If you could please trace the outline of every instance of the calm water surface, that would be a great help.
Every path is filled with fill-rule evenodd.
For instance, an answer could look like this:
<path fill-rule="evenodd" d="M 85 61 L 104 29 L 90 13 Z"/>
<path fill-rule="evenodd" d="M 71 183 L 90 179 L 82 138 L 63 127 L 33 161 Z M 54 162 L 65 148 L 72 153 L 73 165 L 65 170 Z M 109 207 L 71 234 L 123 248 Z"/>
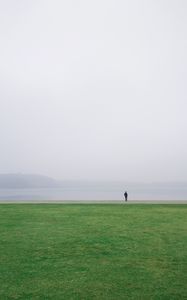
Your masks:
<path fill-rule="evenodd" d="M 139 186 L 141 185 L 125 187 L 121 185 L 117 184 L 91 185 L 87 184 L 73 187 L 55 188 L 23 189 L 0 189 L 0 201 L 13 200 L 17 201 L 18 200 L 62 200 L 64 201 L 73 200 L 77 201 L 82 200 L 114 200 L 123 200 L 123 194 L 126 189 L 129 194 L 129 200 L 175 200 L 187 200 L 187 187 L 157 186 L 152 185 L 146 186 Z"/>

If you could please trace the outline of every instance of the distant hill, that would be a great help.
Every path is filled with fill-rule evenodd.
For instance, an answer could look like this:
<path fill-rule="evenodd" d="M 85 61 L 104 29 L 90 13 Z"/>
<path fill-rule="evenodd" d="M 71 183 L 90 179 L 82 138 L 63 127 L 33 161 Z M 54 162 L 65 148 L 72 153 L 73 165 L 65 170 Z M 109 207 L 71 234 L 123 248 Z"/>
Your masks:
<path fill-rule="evenodd" d="M 9 189 L 14 188 L 53 188 L 62 186 L 61 182 L 49 177 L 41 175 L 29 174 L 0 174 L 0 188 L 5 188 Z"/>

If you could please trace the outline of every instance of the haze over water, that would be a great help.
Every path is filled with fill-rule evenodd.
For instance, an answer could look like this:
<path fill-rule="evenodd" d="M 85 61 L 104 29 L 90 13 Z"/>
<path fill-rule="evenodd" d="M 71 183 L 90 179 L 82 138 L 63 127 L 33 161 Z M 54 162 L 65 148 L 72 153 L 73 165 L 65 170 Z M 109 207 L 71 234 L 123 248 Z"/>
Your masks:
<path fill-rule="evenodd" d="M 34 200 L 38 201 L 45 200 L 61 200 L 65 201 L 76 200 L 74 201 L 105 200 L 109 201 L 112 200 L 124 200 L 123 194 L 125 189 L 121 183 L 111 183 L 109 184 L 92 184 L 78 185 L 73 188 L 68 186 L 63 188 L 51 188 L 17 189 L 0 189 L 0 201 L 6 201 L 11 200 L 15 201 L 30 200 Z M 165 200 L 187 200 L 187 187 L 183 186 L 184 187 L 171 187 L 160 185 L 143 185 L 135 184 L 130 186 L 128 190 L 129 196 L 128 201 L 139 200 L 149 200 L 151 201 L 156 200 L 160 201 Z"/>

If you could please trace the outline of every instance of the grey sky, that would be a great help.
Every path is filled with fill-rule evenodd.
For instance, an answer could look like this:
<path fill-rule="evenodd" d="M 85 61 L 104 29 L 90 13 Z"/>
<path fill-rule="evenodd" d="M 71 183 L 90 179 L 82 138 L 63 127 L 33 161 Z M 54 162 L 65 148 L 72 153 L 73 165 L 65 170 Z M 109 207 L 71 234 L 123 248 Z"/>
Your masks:
<path fill-rule="evenodd" d="M 183 0 L 144 0 L 98 0 L 92 1 L 48 0 L 0 0 L 0 143 L 0 173 L 15 172 L 38 173 L 64 179 L 108 179 L 135 181 L 187 180 L 187 144 L 186 139 L 187 117 L 187 2 Z"/>

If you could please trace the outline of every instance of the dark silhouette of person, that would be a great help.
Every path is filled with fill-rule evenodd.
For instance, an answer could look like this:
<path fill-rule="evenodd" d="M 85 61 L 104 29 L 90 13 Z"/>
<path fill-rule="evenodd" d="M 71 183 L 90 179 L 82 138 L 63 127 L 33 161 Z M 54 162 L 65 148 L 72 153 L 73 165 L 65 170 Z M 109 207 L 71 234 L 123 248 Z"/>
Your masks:
<path fill-rule="evenodd" d="M 127 191 L 125 191 L 124 196 L 125 197 L 125 201 L 127 201 L 128 197 L 128 195 Z"/>

